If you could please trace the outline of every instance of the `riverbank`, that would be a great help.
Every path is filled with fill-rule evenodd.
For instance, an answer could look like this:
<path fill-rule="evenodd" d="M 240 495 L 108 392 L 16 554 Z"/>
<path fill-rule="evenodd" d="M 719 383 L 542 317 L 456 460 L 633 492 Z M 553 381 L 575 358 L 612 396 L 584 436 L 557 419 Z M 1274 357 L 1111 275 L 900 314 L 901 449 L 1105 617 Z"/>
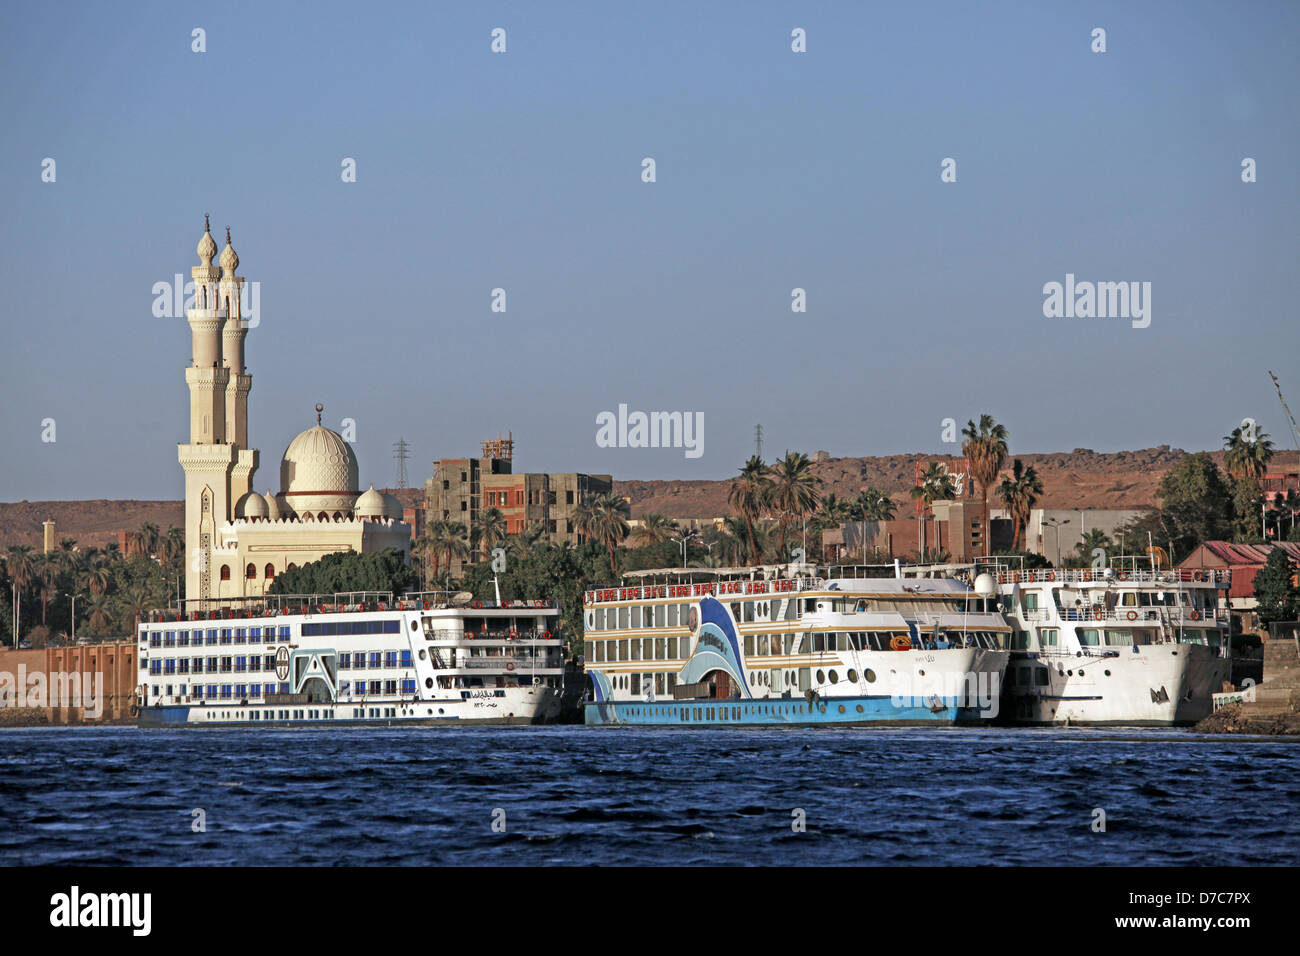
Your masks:
<path fill-rule="evenodd" d="M 1244 712 L 1242 705 L 1234 704 L 1222 708 L 1192 727 L 1194 733 L 1211 734 L 1227 734 L 1261 736 L 1300 736 L 1300 713 L 1278 713 L 1254 715 Z"/>

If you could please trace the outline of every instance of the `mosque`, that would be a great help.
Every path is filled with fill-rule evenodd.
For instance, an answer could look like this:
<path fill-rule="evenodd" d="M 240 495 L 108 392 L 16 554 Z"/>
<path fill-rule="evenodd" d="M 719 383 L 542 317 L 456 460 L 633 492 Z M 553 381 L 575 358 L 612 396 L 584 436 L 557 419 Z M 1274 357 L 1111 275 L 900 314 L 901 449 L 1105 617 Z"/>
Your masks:
<path fill-rule="evenodd" d="M 185 530 L 188 561 L 186 598 L 212 600 L 264 594 L 279 573 L 338 551 L 371 552 L 395 547 L 409 553 L 412 526 L 404 522 L 401 504 L 395 497 L 373 489 L 360 493 L 357 458 L 347 441 L 321 424 L 322 405 L 316 404 L 316 423 L 291 440 L 280 461 L 279 492 L 260 494 L 253 488 L 260 452 L 248 447 L 248 398 L 252 381 L 244 366 L 244 341 L 249 327 L 240 314 L 244 277 L 235 275 L 240 261 L 230 242 L 229 228 L 218 265 L 212 265 L 217 249 L 205 217 L 205 232 L 197 247 L 200 264 L 192 268 L 194 304 L 186 313 L 192 333 L 192 363 L 185 373 L 190 395 L 190 441 L 178 446 L 178 460 L 185 474 Z"/>

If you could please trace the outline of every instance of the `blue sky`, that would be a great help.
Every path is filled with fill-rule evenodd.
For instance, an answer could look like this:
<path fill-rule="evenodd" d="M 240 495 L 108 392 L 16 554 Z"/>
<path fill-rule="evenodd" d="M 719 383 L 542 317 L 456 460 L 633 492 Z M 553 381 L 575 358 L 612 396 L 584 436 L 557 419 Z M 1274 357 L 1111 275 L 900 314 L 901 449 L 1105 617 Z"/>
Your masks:
<path fill-rule="evenodd" d="M 519 4 L 10 4 L 0 16 L 0 201 L 3 205 L 0 500 L 182 496 L 175 444 L 187 440 L 189 331 L 184 320 L 153 317 L 153 284 L 190 271 L 205 212 L 231 229 L 244 277 L 261 282 L 261 322 L 248 336 L 251 442 L 262 451 L 257 487 L 277 486 L 279 455 L 323 401 L 327 425 L 355 419 L 362 483 L 393 483 L 392 442 L 407 437 L 413 485 L 429 475 L 431 459 L 477 454 L 479 440 L 513 430 L 517 470 L 610 472 L 619 478 L 727 478 L 753 450 L 753 425 L 763 423 L 768 456 L 788 448 L 842 455 L 944 452 L 940 421 L 991 412 L 1010 428 L 1012 452 L 1175 446 L 1210 449 L 1246 416 L 1292 448 L 1266 369 L 1277 371 L 1294 407 L 1300 405 L 1297 61 L 1300 9 L 1295 3 Z M 1043 317 L 1043 286 L 1070 273 L 1082 280 L 1152 282 L 1152 323 Z M 705 451 L 598 447 L 596 415 L 628 408 L 704 413 Z M 490 52 L 492 28 L 506 29 L 507 53 Z M 792 28 L 807 30 L 807 53 L 790 51 Z M 957 182 L 939 182 L 944 157 L 957 160 Z M 1258 182 L 1241 182 L 1242 158 L 1257 160 Z M 1092 28 L 1106 29 L 1107 52 L 1090 52 Z M 807 313 L 790 312 L 793 288 L 806 289 Z M 656 159 L 657 183 L 641 182 L 642 158 Z M 357 183 L 340 181 L 344 157 L 357 160 Z M 506 289 L 507 313 L 490 311 L 492 289 Z M 192 28 L 206 29 L 206 53 L 191 52 Z M 56 160 L 56 182 L 41 182 L 43 158 Z M 45 418 L 56 420 L 57 441 L 40 441 Z"/>

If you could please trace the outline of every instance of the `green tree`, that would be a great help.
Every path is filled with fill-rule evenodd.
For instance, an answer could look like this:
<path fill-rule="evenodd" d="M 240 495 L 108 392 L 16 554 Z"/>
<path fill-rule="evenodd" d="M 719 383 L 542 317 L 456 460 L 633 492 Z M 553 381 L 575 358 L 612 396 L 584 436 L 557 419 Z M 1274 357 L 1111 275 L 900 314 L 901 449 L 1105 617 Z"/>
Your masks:
<path fill-rule="evenodd" d="M 1032 510 L 1043 492 L 1042 482 L 1033 466 L 1023 466 L 1019 458 L 1014 460 L 1011 475 L 1003 478 L 998 488 L 998 494 L 1013 521 L 1013 535 L 1012 550 L 1018 552 L 1021 548 L 1023 533 Z"/>
<path fill-rule="evenodd" d="M 330 595 L 340 592 L 374 591 L 391 592 L 396 596 L 419 589 L 419 581 L 415 571 L 407 565 L 405 556 L 400 549 L 392 548 L 370 553 L 338 552 L 325 555 L 318 560 L 283 572 L 275 578 L 267 593 L 276 594 Z"/>
<path fill-rule="evenodd" d="M 728 501 L 745 522 L 751 564 L 758 565 L 762 560 L 755 540 L 754 526 L 768 506 L 771 486 L 770 474 L 767 467 L 759 456 L 755 455 L 749 458 L 741 469 L 737 478 L 733 479 L 729 490 Z"/>
<path fill-rule="evenodd" d="M 1296 570 L 1283 548 L 1273 547 L 1264 566 L 1253 579 L 1254 592 L 1257 602 L 1257 611 L 1260 621 L 1266 625 L 1279 621 L 1294 621 L 1300 609 L 1300 589 L 1296 584 Z"/>
<path fill-rule="evenodd" d="M 1199 452 L 1185 456 L 1163 476 L 1157 490 L 1161 503 L 1160 513 L 1155 518 L 1158 529 L 1152 537 L 1161 544 L 1160 530 L 1182 556 L 1204 541 L 1223 539 L 1231 524 L 1233 512 L 1231 491 L 1208 452 Z M 1180 559 L 1171 553 L 1171 561 Z"/>
<path fill-rule="evenodd" d="M 631 533 L 632 540 L 639 545 L 655 544 L 672 540 L 677 532 L 677 524 L 660 513 L 648 513 L 641 518 L 641 523 L 634 528 Z"/>
<path fill-rule="evenodd" d="M 1261 431 L 1248 432 L 1239 427 L 1224 439 L 1225 454 L 1224 459 L 1225 469 L 1232 478 L 1253 482 L 1257 489 L 1273 454 L 1274 445 L 1267 434 Z"/>
<path fill-rule="evenodd" d="M 618 545 L 629 536 L 630 528 L 627 520 L 630 515 L 630 506 L 625 498 L 611 493 L 598 495 L 589 500 L 584 500 L 575 513 L 575 526 L 579 534 L 597 542 L 607 549 L 611 577 L 617 580 L 616 553 Z"/>
<path fill-rule="evenodd" d="M 972 477 L 979 483 L 983 502 L 983 539 L 986 548 L 991 549 L 989 535 L 988 496 L 993 483 L 1003 468 L 1008 454 L 1008 430 L 988 414 L 981 414 L 978 425 L 973 420 L 961 431 L 965 438 L 961 449 L 968 460 Z"/>
<path fill-rule="evenodd" d="M 780 532 L 779 553 L 783 560 L 786 556 L 786 545 L 789 525 L 792 520 L 806 516 L 816 509 L 820 499 L 821 479 L 812 473 L 810 460 L 805 453 L 787 451 L 784 457 L 772 465 L 768 497 L 769 504 L 777 513 Z"/>
<path fill-rule="evenodd" d="M 911 498 L 922 502 L 922 511 L 918 514 L 919 526 L 919 544 L 918 557 L 922 558 L 933 550 L 926 547 L 925 536 L 925 514 L 931 507 L 935 501 L 951 499 L 955 497 L 955 483 L 945 466 L 936 462 L 929 462 L 921 474 L 918 484 L 910 490 Z"/>

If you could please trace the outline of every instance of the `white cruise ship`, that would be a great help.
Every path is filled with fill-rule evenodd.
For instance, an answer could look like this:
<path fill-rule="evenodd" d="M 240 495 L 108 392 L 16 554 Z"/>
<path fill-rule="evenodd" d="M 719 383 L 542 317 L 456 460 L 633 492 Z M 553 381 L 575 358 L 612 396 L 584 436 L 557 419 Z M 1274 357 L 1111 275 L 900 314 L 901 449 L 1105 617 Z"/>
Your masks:
<path fill-rule="evenodd" d="M 547 601 L 472 601 L 472 594 L 414 593 L 395 600 L 389 593 L 359 593 L 324 596 L 267 596 L 232 602 L 217 611 L 157 612 L 139 628 L 140 679 L 137 723 L 142 727 L 350 724 L 356 725 L 529 724 L 558 717 L 564 672 L 563 647 L 558 609 Z"/>
<path fill-rule="evenodd" d="M 995 572 L 1004 612 L 1015 625 L 1004 707 L 1015 723 L 1055 725 L 1067 724 L 1178 725 L 1194 723 L 1212 713 L 1212 697 L 1230 677 L 1229 612 L 1218 598 L 1229 585 L 1229 572 L 1127 568 L 1016 570 L 1000 564 Z"/>
<path fill-rule="evenodd" d="M 1008 660 L 1009 625 L 997 611 L 992 578 L 984 580 L 981 592 L 951 578 L 909 579 L 877 569 L 805 569 L 793 566 L 704 570 L 700 569 L 645 571 L 627 575 L 635 585 L 588 591 L 584 603 L 585 669 L 593 684 L 584 722 L 590 725 L 714 726 L 856 724 L 922 725 L 987 722 L 998 715 L 1001 679 Z"/>

